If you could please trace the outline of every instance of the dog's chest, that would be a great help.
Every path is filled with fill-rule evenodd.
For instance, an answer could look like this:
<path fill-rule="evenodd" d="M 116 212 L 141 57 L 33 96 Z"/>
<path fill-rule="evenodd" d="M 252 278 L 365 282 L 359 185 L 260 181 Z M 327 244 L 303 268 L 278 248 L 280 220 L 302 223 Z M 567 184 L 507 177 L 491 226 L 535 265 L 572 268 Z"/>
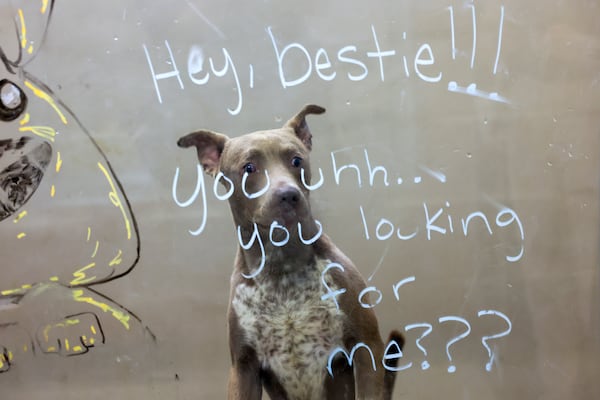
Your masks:
<path fill-rule="evenodd" d="M 317 399 L 322 397 L 323 386 L 329 354 L 336 347 L 342 345 L 343 325 L 344 315 L 339 311 L 331 298 L 320 299 L 327 291 L 322 282 L 323 278 L 332 291 L 336 289 L 330 278 L 321 276 L 329 261 L 321 260 L 315 266 L 307 267 L 306 271 L 292 271 L 282 276 L 279 282 L 272 282 L 267 279 L 261 280 L 259 276 L 254 284 L 240 284 L 235 288 L 232 304 L 247 343 L 255 349 L 262 368 L 272 371 L 286 391 L 289 399 Z"/>

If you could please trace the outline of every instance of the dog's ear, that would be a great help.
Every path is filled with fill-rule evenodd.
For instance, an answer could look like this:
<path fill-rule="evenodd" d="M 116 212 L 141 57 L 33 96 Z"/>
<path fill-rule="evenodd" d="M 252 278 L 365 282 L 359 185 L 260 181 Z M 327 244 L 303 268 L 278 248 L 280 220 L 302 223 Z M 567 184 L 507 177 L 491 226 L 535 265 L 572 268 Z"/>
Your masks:
<path fill-rule="evenodd" d="M 218 173 L 220 158 L 225 145 L 225 144 L 229 139 L 226 135 L 206 130 L 200 130 L 189 134 L 180 138 L 177 143 L 178 146 L 184 148 L 195 146 L 197 150 L 198 159 L 206 173 L 214 177 Z"/>
<path fill-rule="evenodd" d="M 307 105 L 297 114 L 288 121 L 286 123 L 284 126 L 293 129 L 298 138 L 304 143 L 306 147 L 310 150 L 312 149 L 312 135 L 308 126 L 305 119 L 306 115 L 311 114 L 321 114 L 325 112 L 325 108 L 316 105 Z"/>

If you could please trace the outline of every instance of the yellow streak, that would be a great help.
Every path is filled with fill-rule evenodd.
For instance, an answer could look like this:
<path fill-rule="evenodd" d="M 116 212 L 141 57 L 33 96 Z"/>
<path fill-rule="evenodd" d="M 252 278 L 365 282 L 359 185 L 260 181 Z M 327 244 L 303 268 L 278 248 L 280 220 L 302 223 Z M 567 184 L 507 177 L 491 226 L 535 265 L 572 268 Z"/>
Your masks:
<path fill-rule="evenodd" d="M 23 13 L 23 10 L 19 8 L 18 11 L 19 16 L 20 20 L 21 30 L 21 45 L 24 49 L 27 43 L 26 36 L 26 30 L 25 21 Z"/>
<path fill-rule="evenodd" d="M 23 126 L 18 129 L 22 132 L 29 131 L 42 138 L 54 142 L 56 134 L 56 132 L 53 128 L 45 126 Z"/>
<path fill-rule="evenodd" d="M 74 289 L 72 292 L 74 301 L 83 302 L 99 308 L 105 312 L 110 312 L 114 318 L 118 320 L 128 331 L 129 329 L 129 322 L 130 316 L 119 310 L 105 303 L 100 302 L 90 297 L 83 297 L 84 291 L 82 290 Z"/>
<path fill-rule="evenodd" d="M 27 215 L 27 211 L 23 210 L 25 211 L 20 212 L 18 215 L 13 221 L 15 223 L 19 222 L 19 220 L 20 220 Z"/>
<path fill-rule="evenodd" d="M 59 280 L 58 276 L 52 276 L 54 277 L 50 277 L 49 280 L 53 282 L 55 282 L 59 281 Z"/>
<path fill-rule="evenodd" d="M 42 5 L 40 9 L 40 11 L 43 15 L 46 12 L 48 3 L 48 0 L 42 0 Z"/>
<path fill-rule="evenodd" d="M 114 206 L 118 207 L 121 211 L 124 221 L 127 232 L 127 236 L 128 240 L 131 239 L 131 233 L 130 222 L 120 199 L 113 181 L 105 167 L 98 161 L 98 167 L 104 174 L 112 190 L 109 194 L 109 198 Z"/>
<path fill-rule="evenodd" d="M 56 192 L 55 185 L 52 185 L 51 187 L 51 191 L 50 193 L 51 197 L 54 197 Z"/>
<path fill-rule="evenodd" d="M 70 283 L 71 285 L 75 285 L 88 283 L 96 279 L 96 275 L 91 277 L 86 279 L 86 275 L 84 271 L 85 271 L 96 266 L 95 262 L 92 262 L 73 273 L 74 278 Z"/>
<path fill-rule="evenodd" d="M 47 93 L 40 89 L 36 87 L 30 82 L 26 80 L 25 84 L 28 88 L 32 90 L 35 95 L 49 103 L 50 106 L 56 111 L 64 125 L 67 125 L 67 120 L 54 101 Z"/>
<path fill-rule="evenodd" d="M 122 256 L 122 252 L 119 248 L 118 253 L 109 263 L 109 266 L 113 266 L 118 265 L 122 262 L 121 254 Z"/>
<path fill-rule="evenodd" d="M 97 333 L 95 328 L 92 324 L 90 327 L 91 332 L 95 335 Z"/>
<path fill-rule="evenodd" d="M 17 289 L 12 289 L 4 290 L 0 292 L 0 295 L 6 296 L 14 294 L 22 293 L 23 291 L 23 289 L 19 288 Z"/>
<path fill-rule="evenodd" d="M 24 125 L 28 123 L 30 119 L 30 115 L 31 114 L 27 113 L 25 115 L 19 122 L 20 125 Z"/>
<path fill-rule="evenodd" d="M 89 241 L 91 236 L 91 227 L 88 226 L 87 231 L 87 237 L 86 241 L 90 242 Z"/>
<path fill-rule="evenodd" d="M 54 325 L 46 325 L 43 331 L 45 341 L 48 342 L 49 338 L 49 334 L 48 333 L 51 329 L 56 328 L 63 328 L 76 325 L 80 323 L 79 319 L 74 318 L 76 319 L 69 319 L 62 322 L 55 323 Z"/>
<path fill-rule="evenodd" d="M 82 351 L 82 347 L 78 345 L 74 347 L 73 346 L 73 350 L 74 352 L 78 352 Z"/>
<path fill-rule="evenodd" d="M 22 238 L 26 237 L 26 233 L 24 232 L 22 232 L 18 234 L 17 237 L 18 239 L 22 239 Z"/>
<path fill-rule="evenodd" d="M 62 164 L 62 160 L 61 155 L 59 151 L 57 151 L 56 171 L 58 173 L 60 171 Z"/>
<path fill-rule="evenodd" d="M 95 248 L 91 256 L 91 258 L 95 258 L 96 255 L 98 251 L 99 247 L 99 241 L 96 241 Z"/>
<path fill-rule="evenodd" d="M 43 333 L 45 342 L 48 342 L 49 340 L 49 335 L 48 333 L 52 327 L 51 325 L 46 325 L 44 328 Z"/>

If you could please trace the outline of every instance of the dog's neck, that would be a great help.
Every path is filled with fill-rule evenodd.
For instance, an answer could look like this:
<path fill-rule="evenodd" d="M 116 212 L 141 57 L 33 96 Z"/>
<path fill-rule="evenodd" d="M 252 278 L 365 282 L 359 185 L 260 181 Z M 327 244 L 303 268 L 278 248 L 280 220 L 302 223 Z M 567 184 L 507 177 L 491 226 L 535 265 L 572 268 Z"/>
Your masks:
<path fill-rule="evenodd" d="M 256 232 L 253 225 L 249 226 L 245 225 L 237 225 L 236 228 L 241 235 L 244 247 L 248 247 L 252 237 L 254 241 L 251 247 L 246 249 L 240 244 L 238 251 L 238 267 L 244 275 L 249 276 L 256 274 L 259 267 L 265 262 L 259 275 L 268 276 L 276 276 L 294 271 L 298 272 L 315 265 L 315 253 L 313 244 L 306 244 L 301 241 L 297 229 L 289 229 L 289 239 L 282 245 L 284 236 L 271 237 L 269 229 L 258 228 L 262 249 L 256 237 Z M 310 224 L 303 224 L 302 237 L 313 238 L 318 232 L 318 228 L 312 220 Z M 317 239 L 316 243 L 321 239 Z"/>

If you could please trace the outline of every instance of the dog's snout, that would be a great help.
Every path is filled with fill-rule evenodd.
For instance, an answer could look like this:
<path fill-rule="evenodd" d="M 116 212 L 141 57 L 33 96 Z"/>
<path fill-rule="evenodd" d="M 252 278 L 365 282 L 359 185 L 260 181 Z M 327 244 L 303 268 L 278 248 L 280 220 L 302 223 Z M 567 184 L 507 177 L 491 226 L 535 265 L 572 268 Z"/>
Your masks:
<path fill-rule="evenodd" d="M 292 186 L 288 186 L 281 188 L 277 191 L 277 195 L 279 199 L 280 203 L 285 203 L 294 206 L 300 201 L 301 194 L 298 189 Z"/>

